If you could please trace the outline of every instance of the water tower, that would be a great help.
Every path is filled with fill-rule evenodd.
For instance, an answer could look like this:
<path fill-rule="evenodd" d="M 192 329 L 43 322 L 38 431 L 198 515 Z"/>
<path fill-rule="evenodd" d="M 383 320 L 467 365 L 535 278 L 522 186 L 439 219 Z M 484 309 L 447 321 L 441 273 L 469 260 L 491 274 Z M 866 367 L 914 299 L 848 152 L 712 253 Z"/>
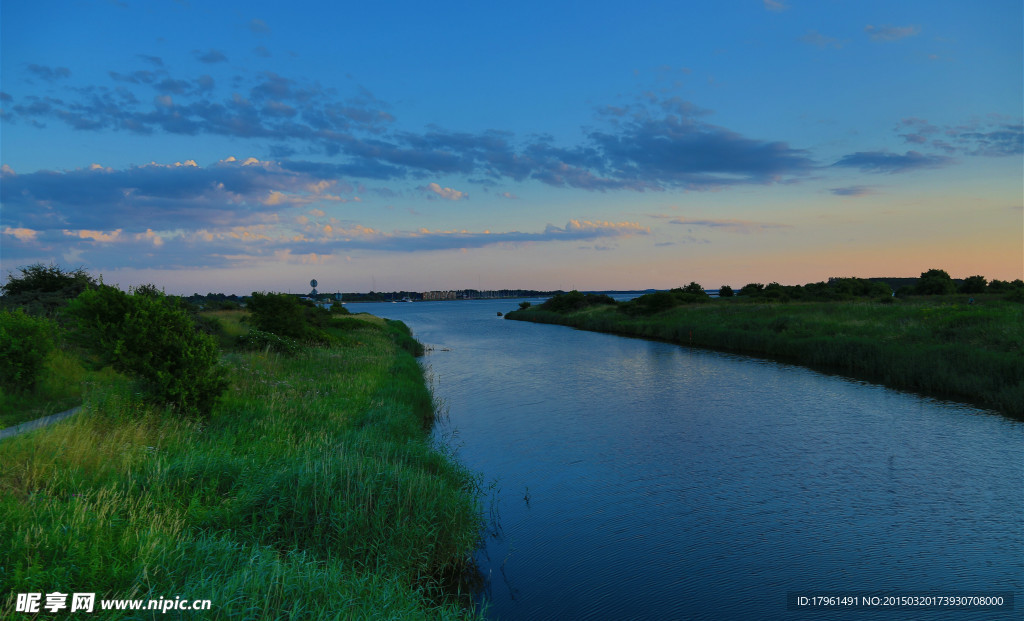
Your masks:
<path fill-rule="evenodd" d="M 311 279 L 310 284 L 312 288 L 312 290 L 310 294 L 311 297 L 316 297 L 318 294 L 316 287 L 318 283 L 316 279 Z"/>

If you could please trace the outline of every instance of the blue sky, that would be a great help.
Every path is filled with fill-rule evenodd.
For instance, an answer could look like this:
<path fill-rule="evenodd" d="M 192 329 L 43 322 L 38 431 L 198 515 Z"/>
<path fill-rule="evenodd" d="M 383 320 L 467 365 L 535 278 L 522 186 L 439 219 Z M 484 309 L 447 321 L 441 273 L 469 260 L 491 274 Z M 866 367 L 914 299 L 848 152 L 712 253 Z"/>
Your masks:
<path fill-rule="evenodd" d="M 937 266 L 956 277 L 1024 278 L 1024 212 L 1022 208 L 1022 11 L 1020 2 L 871 2 L 752 0 L 742 2 L 544 3 L 264 3 L 173 1 L 10 1 L 2 5 L 0 248 L 3 274 L 37 261 L 85 268 L 123 286 L 152 282 L 174 293 L 302 289 L 315 276 L 325 291 L 474 288 L 668 288 L 696 281 L 709 288 L 753 282 L 805 283 L 837 276 L 912 276 Z"/>

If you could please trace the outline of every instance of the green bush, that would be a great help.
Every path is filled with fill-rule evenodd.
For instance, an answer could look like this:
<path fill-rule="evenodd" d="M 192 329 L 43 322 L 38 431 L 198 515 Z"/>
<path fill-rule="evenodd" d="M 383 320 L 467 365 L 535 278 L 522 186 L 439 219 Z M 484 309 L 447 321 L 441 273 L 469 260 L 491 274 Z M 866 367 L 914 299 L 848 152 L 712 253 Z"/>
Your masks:
<path fill-rule="evenodd" d="M 734 293 L 733 289 L 727 285 L 721 285 L 719 292 L 719 298 L 733 297 Z"/>
<path fill-rule="evenodd" d="M 187 311 L 154 288 L 142 288 L 129 295 L 113 287 L 102 285 L 98 288 L 85 291 L 69 305 L 67 313 L 77 322 L 71 336 L 92 354 L 99 365 L 110 365 L 116 370 L 127 374 L 139 381 L 148 400 L 207 415 L 227 386 L 226 372 L 219 364 L 219 354 L 214 338 L 199 331 Z"/>
<path fill-rule="evenodd" d="M 918 295 L 946 295 L 955 293 L 956 287 L 950 276 L 946 271 L 938 269 L 932 269 L 922 273 L 920 278 L 914 289 L 914 293 Z"/>
<path fill-rule="evenodd" d="M 596 305 L 615 305 L 616 301 L 608 295 L 602 294 L 585 294 L 574 290 L 567 293 L 557 294 L 543 303 L 540 307 L 545 310 L 556 312 L 572 312 Z"/>
<path fill-rule="evenodd" d="M 251 314 L 252 326 L 258 330 L 301 341 L 314 341 L 326 344 L 330 339 L 323 329 L 331 324 L 331 312 L 288 294 L 253 292 L 247 303 L 247 307 Z M 347 308 L 344 312 L 338 310 L 338 314 L 348 314 Z"/>
<path fill-rule="evenodd" d="M 976 275 L 975 276 L 971 276 L 963 280 L 959 287 L 959 292 L 967 294 L 978 294 L 986 292 L 987 281 L 984 276 Z"/>
<path fill-rule="evenodd" d="M 298 353 L 303 349 L 301 345 L 293 339 L 275 334 L 253 329 L 248 333 L 238 337 L 239 343 L 243 349 L 250 350 L 267 350 L 288 355 L 294 355 Z"/>
<path fill-rule="evenodd" d="M 19 309 L 15 313 L 0 309 L 0 386 L 11 392 L 20 392 L 32 389 L 37 382 L 46 357 L 54 347 L 51 323 L 44 319 L 31 317 Z"/>
<path fill-rule="evenodd" d="M 8 276 L 8 282 L 0 287 L 3 305 L 9 308 L 17 307 L 24 309 L 29 314 L 38 316 L 57 317 L 62 309 L 73 299 L 88 288 L 96 286 L 96 281 L 83 269 L 68 272 L 55 265 L 46 266 L 40 263 L 19 269 L 19 276 L 12 273 Z"/>

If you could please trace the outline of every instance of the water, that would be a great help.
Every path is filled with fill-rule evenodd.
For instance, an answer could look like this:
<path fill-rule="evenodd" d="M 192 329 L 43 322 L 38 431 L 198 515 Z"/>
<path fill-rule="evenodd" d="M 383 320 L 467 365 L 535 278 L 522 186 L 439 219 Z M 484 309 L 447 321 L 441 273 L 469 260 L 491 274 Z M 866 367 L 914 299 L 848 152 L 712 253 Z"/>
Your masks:
<path fill-rule="evenodd" d="M 496 314 L 516 308 L 518 300 L 353 305 L 349 308 L 405 321 L 421 341 L 435 349 L 424 358 L 449 417 L 436 430 L 467 465 L 493 484 L 486 502 L 491 523 L 478 561 L 489 582 L 483 595 L 489 617 L 496 619 L 897 619 L 1024 619 L 1024 424 L 975 408 L 926 398 L 784 364 L 554 326 L 505 321 Z M 1018 599 L 1012 612 L 943 611 L 787 610 L 787 592 L 808 591 L 1012 591 Z"/>

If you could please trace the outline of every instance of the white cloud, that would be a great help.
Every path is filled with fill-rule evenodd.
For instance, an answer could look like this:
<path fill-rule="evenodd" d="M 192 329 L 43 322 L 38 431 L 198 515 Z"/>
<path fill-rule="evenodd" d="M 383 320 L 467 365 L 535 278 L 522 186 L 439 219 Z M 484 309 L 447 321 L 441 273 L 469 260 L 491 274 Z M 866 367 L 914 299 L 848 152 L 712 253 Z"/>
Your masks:
<path fill-rule="evenodd" d="M 464 192 L 453 189 L 449 187 L 442 187 L 438 184 L 433 182 L 421 188 L 426 191 L 431 192 L 444 199 L 456 201 L 468 198 L 468 194 Z"/>

